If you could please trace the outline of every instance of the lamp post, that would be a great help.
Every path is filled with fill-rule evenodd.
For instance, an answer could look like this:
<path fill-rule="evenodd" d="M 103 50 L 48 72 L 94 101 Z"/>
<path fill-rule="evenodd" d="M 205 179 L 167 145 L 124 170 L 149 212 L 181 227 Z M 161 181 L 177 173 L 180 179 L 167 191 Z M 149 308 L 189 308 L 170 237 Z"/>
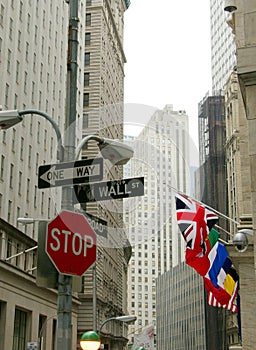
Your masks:
<path fill-rule="evenodd" d="M 131 147 L 123 143 L 116 140 L 106 138 L 97 136 L 98 135 L 89 135 L 85 137 L 84 137 L 78 145 L 76 149 L 76 153 L 75 160 L 78 160 L 81 151 L 84 145 L 86 145 L 90 140 L 94 140 L 98 142 L 98 146 L 101 152 L 102 156 L 106 159 L 110 160 L 113 164 L 118 165 L 123 165 L 127 163 L 133 155 L 134 151 Z"/>
<path fill-rule="evenodd" d="M 112 317 L 108 319 L 107 319 L 100 325 L 99 332 L 99 336 L 101 336 L 101 333 L 102 329 L 106 323 L 107 323 L 111 321 L 118 321 L 122 322 L 127 323 L 133 322 L 137 320 L 137 317 L 132 315 L 125 315 L 123 316 Z"/>
<path fill-rule="evenodd" d="M 57 154 L 57 158 L 61 161 L 63 161 L 64 151 L 61 133 L 59 127 L 55 121 L 47 114 L 39 110 L 35 109 L 29 109 L 27 110 L 21 110 L 23 111 L 15 110 L 10 110 L 0 111 L 0 129 L 5 130 L 11 127 L 12 127 L 18 123 L 23 121 L 23 117 L 27 115 L 35 114 L 41 116 L 47 120 L 51 123 L 55 131 L 57 138 L 57 145 L 58 149 Z"/>
<path fill-rule="evenodd" d="M 80 344 L 83 350 L 95 350 L 99 349 L 101 342 L 101 338 L 100 340 L 101 335 L 101 331 L 105 324 L 112 321 L 118 321 L 122 322 L 127 323 L 133 322 L 137 320 L 137 317 L 132 315 L 124 315 L 122 316 L 112 317 L 107 319 L 100 325 L 99 330 L 99 334 L 93 331 L 88 331 L 84 333 L 83 334 L 80 341 Z"/>

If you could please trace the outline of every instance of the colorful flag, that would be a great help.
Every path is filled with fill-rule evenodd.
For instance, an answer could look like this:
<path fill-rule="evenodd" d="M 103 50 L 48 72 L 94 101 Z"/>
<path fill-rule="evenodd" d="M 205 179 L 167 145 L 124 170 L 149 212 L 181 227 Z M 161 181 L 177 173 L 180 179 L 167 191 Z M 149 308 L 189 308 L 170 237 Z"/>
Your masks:
<path fill-rule="evenodd" d="M 218 234 L 215 230 L 210 234 L 212 228 L 218 219 L 217 215 L 207 209 L 198 202 L 183 195 L 177 194 L 176 197 L 176 210 L 178 226 L 186 242 L 186 263 L 195 269 L 201 276 L 205 276 L 209 269 L 209 260 L 207 256 L 212 247 L 218 238 Z"/>
<path fill-rule="evenodd" d="M 205 287 L 208 292 L 208 301 L 209 305 L 225 308 L 235 312 L 239 311 L 236 301 L 238 290 L 238 275 L 232 265 L 232 262 L 224 245 L 218 241 L 219 233 L 212 228 L 218 220 L 218 216 L 196 201 L 185 196 L 178 194 L 176 196 L 176 210 L 178 226 L 186 242 L 186 263 L 192 267 L 203 277 Z"/>
<path fill-rule="evenodd" d="M 208 303 L 213 306 L 223 307 L 232 311 L 237 312 L 236 298 L 238 290 L 238 275 L 232 264 L 232 262 L 224 245 L 219 242 L 217 242 L 208 255 L 210 263 L 210 267 L 208 272 L 204 278 L 204 285 L 208 292 Z"/>

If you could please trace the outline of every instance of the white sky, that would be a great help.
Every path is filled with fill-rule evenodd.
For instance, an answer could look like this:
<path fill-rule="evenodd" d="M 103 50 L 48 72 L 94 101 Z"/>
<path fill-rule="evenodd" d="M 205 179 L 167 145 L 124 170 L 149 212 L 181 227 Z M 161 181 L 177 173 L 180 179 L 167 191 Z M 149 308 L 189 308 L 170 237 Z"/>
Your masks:
<path fill-rule="evenodd" d="M 186 110 L 190 117 L 190 134 L 197 145 L 197 120 L 198 104 L 203 98 L 207 92 L 211 90 L 210 41 L 210 27 L 209 0 L 131 0 L 131 5 L 125 13 L 124 49 L 127 60 L 125 67 L 125 104 L 140 104 L 161 109 L 167 104 L 172 104 L 175 110 Z"/>

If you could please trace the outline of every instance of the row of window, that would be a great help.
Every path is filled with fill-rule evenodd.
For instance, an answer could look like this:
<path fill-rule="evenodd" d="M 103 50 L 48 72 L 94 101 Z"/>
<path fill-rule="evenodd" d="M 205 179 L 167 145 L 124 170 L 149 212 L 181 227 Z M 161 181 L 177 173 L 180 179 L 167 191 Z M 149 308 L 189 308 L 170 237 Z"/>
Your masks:
<path fill-rule="evenodd" d="M 14 318 L 13 337 L 13 341 L 12 350 L 27 350 L 28 342 L 31 341 L 29 333 L 29 325 L 32 320 L 32 312 L 21 309 L 16 306 Z M 47 320 L 46 316 L 42 315 L 39 315 L 38 326 L 38 330 L 39 348 L 43 350 L 45 347 L 41 342 L 43 339 L 46 324 Z M 0 301 L 0 328 L 4 329 L 4 325 L 8 316 L 6 313 L 6 309 L 7 303 L 3 301 Z M 57 322 L 56 319 L 53 319 L 52 328 L 52 345 L 51 349 L 56 349 L 55 338 L 57 326 Z M 5 337 L 0 337 L 0 348 L 3 349 L 4 347 L 3 342 Z"/>
<path fill-rule="evenodd" d="M 20 240 L 14 238 L 3 231 L 0 231 L 0 251 L 2 255 L 0 258 L 4 260 L 7 259 L 8 263 L 10 263 L 15 266 L 24 271 L 29 272 L 33 271 L 36 265 L 37 257 L 36 250 L 32 250 L 24 254 L 24 252 L 28 247 L 23 244 Z"/>

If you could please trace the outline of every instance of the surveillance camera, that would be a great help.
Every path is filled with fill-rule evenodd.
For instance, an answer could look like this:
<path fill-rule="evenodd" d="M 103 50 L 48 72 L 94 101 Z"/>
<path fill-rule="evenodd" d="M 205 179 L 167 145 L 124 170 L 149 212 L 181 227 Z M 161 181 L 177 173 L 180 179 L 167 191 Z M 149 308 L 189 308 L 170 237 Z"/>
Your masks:
<path fill-rule="evenodd" d="M 248 240 L 246 235 L 245 232 L 239 231 L 233 236 L 233 244 L 238 252 L 245 252 L 247 250 L 248 244 Z"/>
<path fill-rule="evenodd" d="M 224 10 L 231 13 L 237 10 L 236 1 L 237 0 L 225 0 L 224 5 Z"/>

